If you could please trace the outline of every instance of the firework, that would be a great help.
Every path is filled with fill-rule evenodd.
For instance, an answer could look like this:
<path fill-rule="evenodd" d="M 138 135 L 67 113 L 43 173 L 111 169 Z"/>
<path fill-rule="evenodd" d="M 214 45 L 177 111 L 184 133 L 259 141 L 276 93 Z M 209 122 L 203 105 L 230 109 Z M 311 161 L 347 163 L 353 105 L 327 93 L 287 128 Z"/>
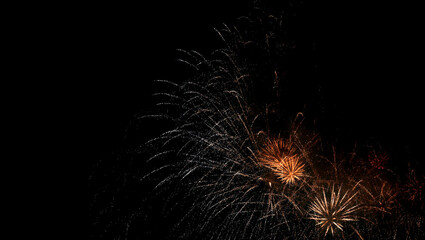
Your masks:
<path fill-rule="evenodd" d="M 330 196 L 327 196 L 323 188 L 323 195 L 315 198 L 310 207 L 310 211 L 311 211 L 309 219 L 315 220 L 317 224 L 321 229 L 325 231 L 325 236 L 330 231 L 333 236 L 337 229 L 343 231 L 343 226 L 345 222 L 356 221 L 357 217 L 355 216 L 355 212 L 359 209 L 359 205 L 355 203 L 354 198 L 358 193 L 350 194 L 349 195 L 350 191 L 346 191 L 342 196 L 341 191 L 341 186 L 339 187 L 337 192 L 336 192 L 333 184 L 331 191 Z"/>
<path fill-rule="evenodd" d="M 179 179 L 178 184 L 184 185 L 187 190 L 187 198 L 191 198 L 192 204 L 187 212 L 187 217 L 183 218 L 179 224 L 180 229 L 185 228 L 184 235 L 196 238 L 206 235 L 216 239 L 229 238 L 234 235 L 243 238 L 258 238 L 278 235 L 281 229 L 274 226 L 284 222 L 284 214 L 289 215 L 293 210 L 288 200 L 279 193 L 272 190 L 262 180 L 264 169 L 257 163 L 256 154 L 259 150 L 258 142 L 261 137 L 261 128 L 256 121 L 262 116 L 253 114 L 250 110 L 246 94 L 248 86 L 245 82 L 246 77 L 243 70 L 234 65 L 235 59 L 222 58 L 209 60 L 198 53 L 193 52 L 183 52 L 195 62 L 189 64 L 195 68 L 204 69 L 195 78 L 180 85 L 171 84 L 160 80 L 161 84 L 171 85 L 172 93 L 166 92 L 156 95 L 164 100 L 160 107 L 167 107 L 163 112 L 174 113 L 169 118 L 174 120 L 178 127 L 149 142 L 153 144 L 160 143 L 163 147 L 151 160 L 167 155 L 171 158 L 177 160 L 171 165 L 174 170 L 160 185 L 165 185 L 169 179 Z M 221 50 L 223 55 L 230 55 L 228 50 Z M 169 182 L 170 185 L 178 182 Z M 207 75 L 209 80 L 204 80 Z"/>
<path fill-rule="evenodd" d="M 385 169 L 389 159 L 388 155 L 385 153 L 378 153 L 374 151 L 371 151 L 368 156 L 368 159 L 370 164 L 373 168 L 381 170 Z"/>
<path fill-rule="evenodd" d="M 131 186 L 127 181 L 136 179 L 153 185 L 153 192 L 163 194 L 157 199 L 166 199 L 167 204 L 185 205 L 175 225 L 176 234 L 169 238 L 219 239 L 311 239 L 319 233 L 329 237 L 346 236 L 348 225 L 360 239 L 364 233 L 368 233 L 368 239 L 381 239 L 386 233 L 374 234 L 381 226 L 371 220 L 379 214 L 389 216 L 385 221 L 386 225 L 405 227 L 406 235 L 416 232 L 420 237 L 424 219 L 413 215 L 394 213 L 398 192 L 395 184 L 378 178 L 388 172 L 379 170 L 387 169 L 388 155 L 371 151 L 360 158 L 354 150 L 347 157 L 333 146 L 321 141 L 317 150 L 312 147 L 318 141 L 315 130 L 302 132 L 301 123 L 296 122 L 302 114 L 298 114 L 291 126 L 294 114 L 289 117 L 280 112 L 285 97 L 279 86 L 286 70 L 280 62 L 269 64 L 264 59 L 276 59 L 292 48 L 290 44 L 276 44 L 279 40 L 277 33 L 281 33 L 283 20 L 267 14 L 257 23 L 248 24 L 276 24 L 263 29 L 274 29 L 275 33 L 253 37 L 249 36 L 250 30 L 227 27 L 217 31 L 227 47 L 215 51 L 209 58 L 195 51 L 179 51 L 185 55 L 181 61 L 190 67 L 194 72 L 193 76 L 180 84 L 165 80 L 156 81 L 161 90 L 153 96 L 158 99 L 157 113 L 141 118 L 167 121 L 171 128 L 146 143 L 143 147 L 153 152 L 146 160 L 146 166 L 126 167 L 122 177 L 117 177 L 124 189 Z M 418 179 L 412 171 L 403 191 L 412 202 L 423 201 L 424 180 Z M 146 213 L 140 212 L 142 201 L 135 200 L 134 211 L 116 220 L 105 223 L 113 233 L 114 226 L 125 227 L 127 232 L 134 219 Z M 241 50 L 254 46 L 259 46 L 261 58 L 247 59 L 241 57 Z M 111 188 L 111 216 L 122 213 L 115 200 L 115 189 Z M 373 170 L 368 172 L 357 166 L 359 158 Z M 394 239 L 400 231 L 396 229 L 390 233 Z M 354 182 L 358 182 L 350 189 L 346 190 L 343 186 L 350 186 Z M 362 188 L 358 191 L 354 191 L 358 186 Z M 100 208 L 99 213 L 107 212 Z M 326 189 L 322 184 L 329 184 Z"/>
<path fill-rule="evenodd" d="M 386 181 L 379 179 L 379 182 L 371 182 L 369 187 L 365 187 L 364 185 L 360 185 L 362 189 L 366 194 L 362 199 L 364 208 L 369 210 L 373 212 L 380 212 L 384 217 L 384 214 L 391 214 L 393 209 L 396 207 L 396 198 L 399 194 L 399 193 L 396 187 L 392 186 Z"/>
<path fill-rule="evenodd" d="M 258 159 L 263 166 L 272 170 L 279 180 L 286 184 L 293 184 L 300 179 L 306 174 L 304 169 L 305 165 L 302 161 L 299 155 L 295 154 L 296 150 L 291 143 L 287 143 L 282 139 L 275 139 L 273 140 L 268 140 L 267 142 L 260 152 Z"/>
<path fill-rule="evenodd" d="M 420 178 L 417 178 L 416 173 L 413 169 L 411 169 L 408 175 L 408 179 L 407 183 L 403 186 L 403 192 L 407 199 L 413 203 L 419 203 L 424 204 L 424 195 L 425 183 L 425 179 L 424 177 Z"/>

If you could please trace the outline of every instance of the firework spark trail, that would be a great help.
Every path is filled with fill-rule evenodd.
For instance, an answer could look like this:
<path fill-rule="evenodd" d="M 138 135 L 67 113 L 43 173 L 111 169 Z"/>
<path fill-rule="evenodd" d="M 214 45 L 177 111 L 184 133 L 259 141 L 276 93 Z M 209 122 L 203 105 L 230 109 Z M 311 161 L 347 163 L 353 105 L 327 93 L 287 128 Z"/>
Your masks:
<path fill-rule="evenodd" d="M 232 222 L 240 215 L 244 215 L 244 211 L 251 205 L 262 205 L 264 201 L 259 201 L 260 194 L 249 194 L 257 187 L 258 175 L 259 170 L 252 160 L 245 162 L 249 159 L 255 158 L 247 148 L 256 149 L 252 141 L 254 132 L 249 127 L 253 125 L 254 119 L 248 120 L 244 104 L 240 97 L 242 93 L 237 90 L 230 90 L 221 86 L 221 81 L 211 82 L 215 80 L 222 80 L 223 76 L 210 77 L 210 83 L 204 87 L 196 83 L 187 83 L 182 86 L 185 95 L 190 97 L 181 104 L 185 110 L 179 120 L 185 122 L 189 129 L 179 128 L 179 138 L 183 137 L 187 141 L 178 152 L 186 157 L 186 164 L 184 169 L 179 172 L 184 178 L 201 168 L 209 169 L 199 179 L 192 189 L 197 194 L 201 196 L 200 192 L 205 192 L 203 200 L 198 202 L 204 210 L 208 212 L 204 227 L 217 216 L 228 209 L 234 209 L 226 220 Z M 246 211 L 252 217 L 257 211 Z M 227 90 L 217 94 L 217 89 Z M 240 76 L 238 82 L 238 89 L 240 89 Z M 176 137 L 169 134 L 170 139 Z M 207 64 L 211 66 L 211 61 Z M 162 96 L 171 96 L 166 94 Z"/>

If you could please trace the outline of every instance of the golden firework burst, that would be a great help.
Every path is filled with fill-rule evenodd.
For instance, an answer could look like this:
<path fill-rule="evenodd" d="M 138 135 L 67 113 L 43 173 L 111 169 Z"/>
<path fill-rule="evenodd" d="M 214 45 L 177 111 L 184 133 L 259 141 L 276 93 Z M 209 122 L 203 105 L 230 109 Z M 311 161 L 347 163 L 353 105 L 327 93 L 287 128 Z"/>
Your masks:
<path fill-rule="evenodd" d="M 293 184 L 304 176 L 304 169 L 305 165 L 298 155 L 294 153 L 296 149 L 295 149 L 291 143 L 287 143 L 282 139 L 275 139 L 271 140 L 268 140 L 262 150 L 261 150 L 258 158 L 260 163 L 264 166 L 272 170 L 272 171 L 281 182 L 288 184 Z"/>
<path fill-rule="evenodd" d="M 325 236 L 330 231 L 333 236 L 337 229 L 343 231 L 343 223 L 350 221 L 356 221 L 356 217 L 353 213 L 359 209 L 359 205 L 354 204 L 353 198 L 357 195 L 357 192 L 351 195 L 350 192 L 352 191 L 346 191 L 342 196 L 341 191 L 341 186 L 336 193 L 334 186 L 332 186 L 330 198 L 325 194 L 325 190 L 323 188 L 323 196 L 317 197 L 315 199 L 310 206 L 310 210 L 311 210 L 309 219 L 315 220 L 317 224 L 321 229 L 325 230 Z"/>

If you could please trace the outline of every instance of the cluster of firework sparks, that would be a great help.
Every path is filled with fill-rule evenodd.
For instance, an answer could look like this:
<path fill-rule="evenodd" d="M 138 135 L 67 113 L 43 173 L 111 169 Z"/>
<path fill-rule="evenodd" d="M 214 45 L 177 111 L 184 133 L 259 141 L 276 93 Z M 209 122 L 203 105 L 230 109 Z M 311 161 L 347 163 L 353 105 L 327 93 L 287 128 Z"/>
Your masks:
<path fill-rule="evenodd" d="M 305 117 L 300 113 L 278 132 L 268 127 L 272 112 L 269 106 L 257 106 L 252 95 L 255 77 L 251 72 L 251 66 L 240 59 L 238 52 L 241 47 L 251 44 L 242 31 L 226 26 L 217 32 L 226 44 L 224 48 L 216 50 L 209 59 L 194 51 L 182 51 L 186 57 L 182 61 L 195 71 L 193 79 L 180 84 L 165 80 L 157 80 L 161 88 L 168 90 L 155 95 L 160 99 L 158 104 L 159 114 L 144 116 L 144 118 L 166 119 L 173 123 L 173 128 L 148 142 L 146 146 L 154 146 L 158 149 L 149 160 L 173 159 L 166 164 L 146 174 L 142 179 L 149 179 L 167 169 L 167 175 L 157 184 L 157 188 L 167 185 L 184 192 L 192 207 L 177 225 L 186 237 L 220 239 L 319 239 L 324 238 L 363 239 L 407 239 L 424 238 L 424 178 L 417 177 L 412 169 L 404 184 L 387 166 L 390 157 L 382 151 L 366 149 L 355 150 L 343 157 L 333 146 L 328 149 L 317 133 L 304 127 Z M 271 35 L 266 39 L 269 47 L 275 39 Z M 271 77 L 274 86 L 279 85 L 277 77 Z M 277 76 L 280 71 L 274 71 L 269 76 Z M 277 18 L 270 16 L 271 21 L 278 23 Z M 415 212 L 409 209 L 420 209 Z"/>
<path fill-rule="evenodd" d="M 412 171 L 408 183 L 402 184 L 394 180 L 386 165 L 389 159 L 387 153 L 370 150 L 363 157 L 353 151 L 348 157 L 338 157 L 334 147 L 331 158 L 326 157 L 326 150 L 317 133 L 307 131 L 303 126 L 303 114 L 299 113 L 291 125 L 277 134 L 272 134 L 270 129 L 265 128 L 270 117 L 266 114 L 270 109 L 254 111 L 250 99 L 252 80 L 249 67 L 240 62 L 236 53 L 237 44 L 249 44 L 237 30 L 226 27 L 218 32 L 226 44 L 226 48 L 219 49 L 212 55 L 216 57 L 210 61 L 196 51 L 184 52 L 190 60 L 183 61 L 196 71 L 195 78 L 180 85 L 162 80 L 157 82 L 171 86 L 171 92 L 157 94 L 168 101 L 161 102 L 157 106 L 167 106 L 167 111 L 176 114 L 160 114 L 176 122 L 176 127 L 148 143 L 159 143 L 167 150 L 155 155 L 152 159 L 172 153 L 180 159 L 170 166 L 175 167 L 175 175 L 165 181 L 180 181 L 189 186 L 188 195 L 192 195 L 193 207 L 184 218 L 195 235 L 202 232 L 211 239 L 307 239 L 329 237 L 339 238 L 384 239 L 403 237 L 407 239 L 423 236 L 424 216 L 407 212 L 402 205 L 418 203 L 423 211 L 423 179 L 417 179 Z M 383 226 L 396 225 L 400 225 L 384 230 Z M 169 106 L 175 107 L 173 112 Z"/>

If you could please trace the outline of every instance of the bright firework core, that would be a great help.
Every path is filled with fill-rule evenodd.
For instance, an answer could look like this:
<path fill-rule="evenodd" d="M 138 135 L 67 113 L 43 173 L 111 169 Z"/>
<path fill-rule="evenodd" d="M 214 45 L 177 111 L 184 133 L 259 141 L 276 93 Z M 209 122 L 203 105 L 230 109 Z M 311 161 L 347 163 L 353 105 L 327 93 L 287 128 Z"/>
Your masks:
<path fill-rule="evenodd" d="M 305 165 L 299 156 L 295 153 L 295 149 L 290 142 L 291 141 L 286 142 L 282 139 L 275 139 L 271 140 L 269 139 L 261 150 L 258 157 L 260 164 L 271 170 L 276 177 L 283 183 L 288 184 L 293 184 L 301 179 L 304 175 L 304 167 Z"/>

